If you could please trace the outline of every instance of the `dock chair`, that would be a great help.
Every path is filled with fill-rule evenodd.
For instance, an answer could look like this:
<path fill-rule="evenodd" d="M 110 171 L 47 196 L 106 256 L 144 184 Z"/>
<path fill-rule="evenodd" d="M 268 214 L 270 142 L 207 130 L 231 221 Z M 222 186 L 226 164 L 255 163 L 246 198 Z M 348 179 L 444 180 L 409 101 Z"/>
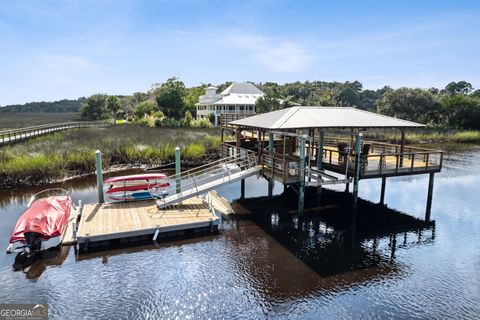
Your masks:
<path fill-rule="evenodd" d="M 338 143 L 337 146 L 339 156 L 338 161 L 340 163 L 346 162 L 345 161 L 348 155 L 348 153 L 346 149 L 347 148 L 347 144 L 345 143 Z"/>
<path fill-rule="evenodd" d="M 362 166 L 367 166 L 368 164 L 368 157 L 367 157 L 369 154 L 371 146 L 370 144 L 364 144 L 362 147 L 361 154 L 361 158 L 362 158 L 361 162 Z"/>

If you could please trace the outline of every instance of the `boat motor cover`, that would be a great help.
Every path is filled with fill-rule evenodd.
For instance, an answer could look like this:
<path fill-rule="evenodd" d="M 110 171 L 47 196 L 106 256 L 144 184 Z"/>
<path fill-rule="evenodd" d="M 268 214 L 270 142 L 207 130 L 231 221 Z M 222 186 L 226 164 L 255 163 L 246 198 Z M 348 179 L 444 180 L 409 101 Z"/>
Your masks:
<path fill-rule="evenodd" d="M 39 199 L 33 203 L 23 215 L 19 217 L 10 238 L 10 244 L 18 241 L 25 242 L 24 232 L 37 232 L 42 240 L 47 240 L 53 237 L 61 236 L 67 224 L 71 209 L 72 203 L 70 196 L 51 196 L 51 197 Z"/>

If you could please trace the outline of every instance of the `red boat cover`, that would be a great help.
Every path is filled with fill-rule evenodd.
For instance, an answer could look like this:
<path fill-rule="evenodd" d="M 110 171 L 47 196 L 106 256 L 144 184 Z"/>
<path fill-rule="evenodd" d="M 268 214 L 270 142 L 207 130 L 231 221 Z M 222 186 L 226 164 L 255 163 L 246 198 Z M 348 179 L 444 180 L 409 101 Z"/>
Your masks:
<path fill-rule="evenodd" d="M 63 232 L 68 220 L 71 209 L 71 198 L 68 196 L 51 196 L 51 197 L 39 199 L 33 203 L 23 215 L 19 217 L 13 231 L 10 240 L 10 244 L 19 241 L 25 242 L 24 232 L 34 232 L 39 233 L 42 240 L 47 240 L 50 238 L 60 236 Z"/>

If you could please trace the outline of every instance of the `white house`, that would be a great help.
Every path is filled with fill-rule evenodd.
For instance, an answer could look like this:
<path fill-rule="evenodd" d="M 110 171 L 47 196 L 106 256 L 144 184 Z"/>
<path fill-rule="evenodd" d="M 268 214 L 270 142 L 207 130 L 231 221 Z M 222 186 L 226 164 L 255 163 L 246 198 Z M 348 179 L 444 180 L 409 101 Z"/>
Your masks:
<path fill-rule="evenodd" d="M 258 98 L 265 94 L 251 83 L 234 83 L 219 94 L 216 93 L 217 88 L 212 86 L 206 88 L 206 94 L 199 97 L 199 102 L 197 105 L 197 119 L 209 117 L 210 114 L 213 114 L 215 118 L 215 125 L 219 125 L 219 120 L 220 114 L 227 113 L 255 114 L 255 103 Z"/>

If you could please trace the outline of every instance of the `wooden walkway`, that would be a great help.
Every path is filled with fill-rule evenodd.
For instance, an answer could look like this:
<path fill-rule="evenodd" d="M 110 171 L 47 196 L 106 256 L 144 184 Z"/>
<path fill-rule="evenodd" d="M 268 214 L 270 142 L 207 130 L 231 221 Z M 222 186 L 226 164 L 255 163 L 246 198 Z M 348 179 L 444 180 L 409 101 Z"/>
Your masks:
<path fill-rule="evenodd" d="M 154 200 L 119 203 L 89 204 L 84 207 L 77 233 L 77 242 L 80 244 L 99 242 L 107 240 L 121 239 L 141 236 L 152 235 L 158 231 L 159 235 L 169 232 L 182 231 L 190 229 L 209 228 L 214 229 L 218 228 L 219 218 L 213 214 L 210 208 L 199 197 L 194 197 L 185 200 L 181 203 L 170 206 L 163 210 L 159 209 Z"/>
<path fill-rule="evenodd" d="M 84 121 L 82 122 L 73 122 L 54 124 L 48 124 L 36 126 L 0 131 L 0 146 L 27 140 L 32 138 L 53 132 L 69 129 L 76 128 L 100 127 L 112 125 L 112 123 L 105 121 Z"/>

